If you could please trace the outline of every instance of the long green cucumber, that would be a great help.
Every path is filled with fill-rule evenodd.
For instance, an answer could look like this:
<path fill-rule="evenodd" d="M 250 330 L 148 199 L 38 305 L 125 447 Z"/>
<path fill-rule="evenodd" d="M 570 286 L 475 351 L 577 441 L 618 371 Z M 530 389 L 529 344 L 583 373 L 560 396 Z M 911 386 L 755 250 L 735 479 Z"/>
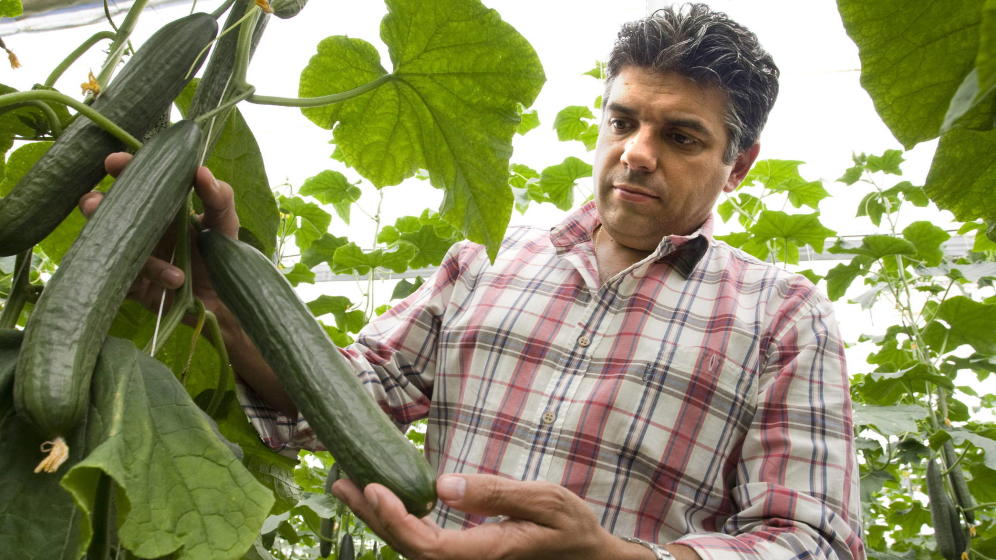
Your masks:
<path fill-rule="evenodd" d="M 926 475 L 927 492 L 930 503 L 931 514 L 938 551 L 947 560 L 959 560 L 966 544 L 958 513 L 950 496 L 945 488 L 940 468 L 936 460 L 932 458 L 928 460 Z"/>
<path fill-rule="evenodd" d="M 16 407 L 19 413 L 37 427 L 44 437 L 62 437 L 78 423 L 87 406 L 91 374 L 102 344 L 118 308 L 149 254 L 173 220 L 193 182 L 198 162 L 197 152 L 202 132 L 193 121 L 181 121 L 153 138 L 137 152 L 77 239 L 48 283 L 27 323 L 14 381 Z M 58 466 L 46 463 L 39 468 L 53 472 Z"/>
<path fill-rule="evenodd" d="M 105 176 L 104 159 L 108 154 L 125 148 L 122 143 L 88 119 L 78 116 L 51 147 L 0 202 L 0 255 L 11 255 L 34 245 L 55 229 L 77 204 L 80 198 Z M 214 38 L 217 32 L 217 23 L 209 14 L 197 13 L 166 24 L 146 41 L 93 103 L 94 108 L 135 137 L 142 138 L 157 122 L 186 84 L 203 60 L 202 51 Z"/>
<path fill-rule="evenodd" d="M 943 455 L 945 460 L 945 464 L 948 465 L 948 478 L 955 495 L 958 504 L 962 510 L 969 525 L 975 525 L 975 520 L 974 509 L 975 503 L 970 491 L 965 480 L 963 471 L 960 466 L 956 464 L 957 460 L 957 454 L 950 439 L 943 444 Z"/>
<path fill-rule="evenodd" d="M 219 296 L 258 347 L 298 409 L 347 475 L 361 487 L 372 482 L 383 484 L 402 500 L 408 511 L 418 516 L 428 514 L 435 502 L 434 471 L 422 455 L 397 428 L 365 389 L 351 365 L 336 347 L 285 278 L 264 255 L 246 243 L 206 230 L 197 237 L 211 280 Z"/>

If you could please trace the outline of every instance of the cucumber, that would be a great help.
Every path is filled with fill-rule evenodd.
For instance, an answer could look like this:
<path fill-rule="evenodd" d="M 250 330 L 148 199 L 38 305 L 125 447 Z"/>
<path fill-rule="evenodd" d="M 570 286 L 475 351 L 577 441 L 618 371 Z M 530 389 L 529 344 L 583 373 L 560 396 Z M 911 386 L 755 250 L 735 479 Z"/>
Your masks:
<path fill-rule="evenodd" d="M 78 116 L 52 146 L 0 202 L 0 255 L 12 255 L 30 247 L 49 235 L 76 206 L 80 198 L 105 176 L 104 159 L 110 153 L 122 150 L 125 145 L 88 119 Z M 93 107 L 135 137 L 143 138 L 170 106 L 203 60 L 202 51 L 214 38 L 217 31 L 217 23 L 209 14 L 197 13 L 166 24 L 147 40 L 94 102 Z"/>
<path fill-rule="evenodd" d="M 955 495 L 958 504 L 962 510 L 969 525 L 975 525 L 975 520 L 974 509 L 975 503 L 964 477 L 964 474 L 960 466 L 956 465 L 957 457 L 953 444 L 949 438 L 943 445 L 943 453 L 946 465 L 949 465 L 948 478 Z M 953 468 L 949 467 L 954 464 Z"/>
<path fill-rule="evenodd" d="M 9 385 L 13 380 L 15 366 L 20 346 L 23 336 L 23 331 L 12 329 L 0 329 L 0 396 L 4 393 Z"/>
<path fill-rule="evenodd" d="M 76 426 L 87 407 L 91 375 L 103 341 L 120 304 L 148 256 L 173 220 L 192 184 L 197 166 L 201 130 L 193 121 L 182 121 L 157 135 L 139 151 L 122 173 L 48 283 L 27 323 L 14 381 L 15 405 L 19 413 L 37 427 L 44 436 L 58 439 Z M 56 454 L 50 462 L 39 465 L 40 470 L 53 473 L 61 462 Z"/>
<path fill-rule="evenodd" d="M 926 476 L 927 492 L 930 503 L 931 514 L 938 551 L 946 560 L 960 560 L 961 552 L 965 550 L 966 542 L 964 534 L 961 529 L 960 517 L 944 485 L 940 469 L 936 461 L 932 458 L 928 460 Z"/>
<path fill-rule="evenodd" d="M 433 470 L 422 455 L 397 428 L 365 389 L 349 362 L 339 351 L 285 278 L 264 255 L 249 245 L 208 230 L 199 233 L 198 242 L 212 282 L 223 303 L 231 310 L 277 376 L 298 409 L 347 475 L 360 487 L 372 482 L 383 484 L 400 498 L 410 513 L 422 517 L 431 510 L 436 500 Z"/>
<path fill-rule="evenodd" d="M 287 19 L 295 16 L 302 10 L 307 3 L 308 0 L 270 0 L 270 4 L 274 15 L 282 19 Z"/>

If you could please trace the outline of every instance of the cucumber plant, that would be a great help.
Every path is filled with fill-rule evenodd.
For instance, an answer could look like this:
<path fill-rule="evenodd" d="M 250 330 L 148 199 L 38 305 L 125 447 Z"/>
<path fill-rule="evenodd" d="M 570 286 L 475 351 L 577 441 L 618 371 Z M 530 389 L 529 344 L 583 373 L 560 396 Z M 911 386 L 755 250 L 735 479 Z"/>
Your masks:
<path fill-rule="evenodd" d="M 466 121 L 419 121 L 424 112 L 385 115 L 424 129 L 430 147 L 440 135 L 467 135 L 456 152 L 439 154 L 423 147 L 400 146 L 410 165 L 386 175 L 360 161 L 346 162 L 382 185 L 426 168 L 430 180 L 449 194 L 445 215 L 424 215 L 429 228 L 451 241 L 467 234 L 496 247 L 509 216 L 501 211 L 472 216 L 482 200 L 512 200 L 504 175 L 518 107 L 531 104 L 544 78 L 535 53 L 522 37 L 476 0 L 453 0 L 427 20 L 414 0 L 391 1 L 385 21 L 387 45 L 397 59 L 392 72 L 350 74 L 334 45 L 368 49 L 353 39 L 330 38 L 303 80 L 304 99 L 263 96 L 247 79 L 247 68 L 272 13 L 292 26 L 306 0 L 233 0 L 221 3 L 213 14 L 193 14 L 166 25 L 131 53 L 130 35 L 148 0 L 137 0 L 120 25 L 91 36 L 54 69 L 42 89 L 0 95 L 0 103 L 30 117 L 47 144 L 26 144 L 10 156 L 6 180 L 22 182 L 0 200 L 0 248 L 16 265 L 5 282 L 3 325 L 24 327 L 15 367 L 5 352 L 0 391 L 0 439 L 7 447 L 0 460 L 6 489 L 33 488 L 29 493 L 1 492 L 0 500 L 24 523 L 49 530 L 0 530 L 0 549 L 21 551 L 42 547 L 57 531 L 61 558 L 120 556 L 122 549 L 141 557 L 239 558 L 248 551 L 263 554 L 260 524 L 268 513 L 288 512 L 300 497 L 286 458 L 267 449 L 251 430 L 235 398 L 233 380 L 217 320 L 201 303 L 189 283 L 169 297 L 172 306 L 153 315 L 122 299 L 152 247 L 170 224 L 177 234 L 172 259 L 189 273 L 193 202 L 187 194 L 196 163 L 207 162 L 219 176 L 237 186 L 243 239 L 272 253 L 277 202 L 265 179 L 243 180 L 245 144 L 254 141 L 237 105 L 251 103 L 305 108 L 306 113 L 336 106 L 345 109 L 321 125 L 338 129 L 369 121 L 356 110 L 355 99 L 416 94 L 425 104 L 438 105 L 449 92 L 464 89 Z M 358 386 L 335 417 L 303 388 L 288 382 L 299 404 L 355 479 L 383 481 L 404 496 L 411 510 L 424 515 L 432 506 L 434 473 L 416 449 L 395 427 Z M 125 146 L 138 152 L 113 185 L 96 214 L 82 229 L 66 217 L 80 196 L 102 178 L 104 156 Z M 51 88 L 85 51 L 108 39 L 107 63 L 87 81 L 87 98 L 80 102 Z M 184 425 L 215 440 L 230 456 L 209 458 L 167 428 Z M 465 80 L 480 73 L 467 63 L 485 51 L 496 55 L 486 75 L 507 77 L 499 88 Z M 308 308 L 297 301 L 298 319 L 324 344 L 326 359 L 340 356 Z M 183 525 L 214 518 L 243 519 L 247 524 L 211 536 Z M 166 108 L 175 102 L 190 119 L 161 130 Z M 28 467 L 42 438 L 51 438 L 52 454 L 34 469 Z M 161 374 L 167 363 L 187 391 L 181 399 Z M 372 429 L 381 447 L 356 444 L 354 431 Z M 275 274 L 269 254 L 248 259 L 239 253 L 234 264 L 263 263 Z M 318 369 L 296 368 L 292 359 L 287 374 L 304 381 Z M 122 335 L 157 358 L 151 359 L 117 340 Z M 156 485 L 163 480 L 192 492 L 165 492 Z M 403 32 L 417 18 L 424 28 L 420 37 Z M 337 139 L 338 146 L 356 154 L 354 137 Z M 285 329 L 281 316 L 271 316 L 266 329 Z M 368 135 L 384 150 L 395 150 L 389 140 Z M 473 90 L 493 88 L 495 96 L 478 99 Z M 342 309 L 350 324 L 341 333 L 353 331 L 355 312 Z M 198 82 L 191 82 L 205 58 L 208 68 Z M 437 33 L 460 20 L 460 33 Z M 227 475 L 205 474 L 224 463 Z M 354 257 L 363 251 L 355 244 L 344 244 Z M 399 240 L 409 258 L 419 254 Z M 77 112 L 69 126 L 66 106 Z M 440 255 L 419 257 L 427 265 Z M 445 35 L 445 46 L 431 43 Z M 315 78 L 316 67 L 329 76 Z M 352 421 L 362 411 L 366 421 Z"/>

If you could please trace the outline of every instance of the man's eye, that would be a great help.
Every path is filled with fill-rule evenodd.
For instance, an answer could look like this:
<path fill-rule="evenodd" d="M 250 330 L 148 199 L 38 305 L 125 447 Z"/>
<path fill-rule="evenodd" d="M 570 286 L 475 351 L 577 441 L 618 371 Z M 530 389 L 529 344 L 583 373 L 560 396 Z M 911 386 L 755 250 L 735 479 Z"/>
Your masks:
<path fill-rule="evenodd" d="M 609 120 L 609 127 L 618 132 L 628 130 L 629 126 L 629 123 L 623 119 L 614 118 Z"/>
<path fill-rule="evenodd" d="M 682 145 L 689 146 L 697 143 L 696 139 L 681 133 L 672 133 L 671 136 L 672 140 L 677 144 Z"/>

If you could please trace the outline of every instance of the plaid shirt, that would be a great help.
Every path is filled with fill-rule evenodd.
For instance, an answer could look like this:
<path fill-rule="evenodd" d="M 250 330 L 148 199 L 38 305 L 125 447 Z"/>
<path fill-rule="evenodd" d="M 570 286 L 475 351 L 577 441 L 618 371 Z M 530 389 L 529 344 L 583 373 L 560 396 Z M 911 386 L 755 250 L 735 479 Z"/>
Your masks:
<path fill-rule="evenodd" d="M 710 238 L 710 221 L 694 235 L 666 237 L 652 255 L 600 284 L 590 235 L 599 222 L 591 202 L 552 230 L 513 228 L 492 265 L 481 246 L 464 242 L 453 247 L 436 273 L 418 291 L 367 326 L 347 353 L 377 401 L 401 424 L 429 417 L 424 451 L 438 472 L 494 473 L 517 479 L 555 481 L 583 498 L 611 533 L 662 543 L 677 541 L 693 548 L 705 559 L 863 558 L 857 471 L 843 349 L 830 304 L 806 279 L 757 260 Z M 272 447 L 320 447 L 304 421 L 289 422 L 244 394 L 242 399 L 255 426 Z M 484 519 L 439 506 L 434 514 L 441 526 L 468 527 Z"/>

